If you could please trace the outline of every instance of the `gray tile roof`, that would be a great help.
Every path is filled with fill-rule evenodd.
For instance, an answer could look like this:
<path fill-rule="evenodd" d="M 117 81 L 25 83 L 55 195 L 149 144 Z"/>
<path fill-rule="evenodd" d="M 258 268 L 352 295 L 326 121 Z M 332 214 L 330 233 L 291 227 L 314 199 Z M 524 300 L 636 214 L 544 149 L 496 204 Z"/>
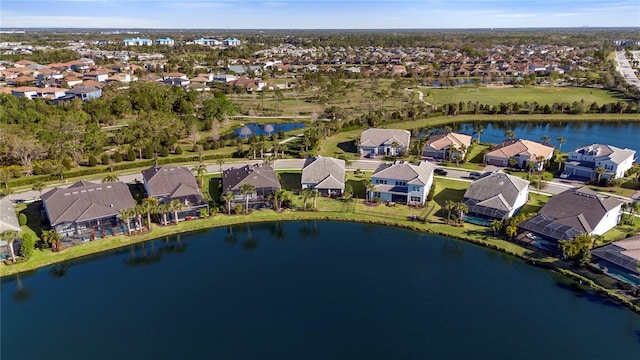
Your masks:
<path fill-rule="evenodd" d="M 407 184 L 416 185 L 426 185 L 430 176 L 432 176 L 435 167 L 430 162 L 422 161 L 417 165 L 401 161 L 396 161 L 398 162 L 382 164 L 377 168 L 372 177 L 398 180 L 407 182 Z"/>
<path fill-rule="evenodd" d="M 621 205 L 622 202 L 614 198 L 601 196 L 594 191 L 586 187 L 569 189 L 559 194 L 553 196 L 540 210 L 538 215 L 520 224 L 520 228 L 535 232 L 557 240 L 569 240 L 581 233 L 591 233 L 595 227 L 599 224 L 607 212 Z"/>
<path fill-rule="evenodd" d="M 599 248 L 592 250 L 592 254 L 596 257 L 610 262 L 624 268 L 632 273 L 640 275 L 640 270 L 638 270 L 638 266 L 640 266 L 640 235 L 636 235 L 622 240 L 617 241 Z"/>
<path fill-rule="evenodd" d="M 83 181 L 74 184 L 67 188 L 55 188 L 42 195 L 43 202 L 50 222 L 52 226 L 67 222 L 78 222 L 111 217 L 117 215 L 120 210 L 134 206 L 135 202 L 131 194 L 127 185 L 122 182 L 112 182 L 99 184 Z"/>
<path fill-rule="evenodd" d="M 391 145 L 395 141 L 399 143 L 403 147 L 408 148 L 410 140 L 410 133 L 408 130 L 390 129 L 386 129 L 370 128 L 362 132 L 360 142 L 360 146 L 374 146 Z"/>
<path fill-rule="evenodd" d="M 247 165 L 240 168 L 231 168 L 223 171 L 222 184 L 223 192 L 230 191 L 239 191 L 240 187 L 245 183 L 250 183 L 257 189 L 280 189 L 281 187 L 277 175 L 272 167 L 266 165 L 259 164 L 255 165 Z"/>
<path fill-rule="evenodd" d="M 0 233 L 1 233 L 7 230 L 19 231 L 20 229 L 18 218 L 14 207 L 9 197 L 0 198 Z"/>
<path fill-rule="evenodd" d="M 529 188 L 529 182 L 518 177 L 503 173 L 502 171 L 497 171 L 473 181 L 464 194 L 463 202 L 469 205 L 477 205 L 490 208 L 494 208 L 498 210 L 503 210 L 508 213 L 512 210 L 521 191 Z"/>
<path fill-rule="evenodd" d="M 344 189 L 345 169 L 345 161 L 329 157 L 324 157 L 318 156 L 318 157 L 306 159 L 302 169 L 301 184 L 315 184 L 317 189 Z"/>
<path fill-rule="evenodd" d="M 169 197 L 174 198 L 191 195 L 196 196 L 202 196 L 199 191 L 198 185 L 195 177 L 188 168 L 176 166 L 154 166 L 142 172 L 146 184 L 146 188 L 148 192 L 148 196 L 155 197 Z M 176 195 L 178 190 L 181 195 Z"/>
<path fill-rule="evenodd" d="M 592 145 L 583 146 L 573 151 L 585 155 L 595 156 L 597 158 L 609 158 L 613 163 L 619 164 L 631 157 L 635 156 L 635 151 L 630 149 L 623 149 L 615 147 L 610 145 L 600 144 L 590 144 Z"/>

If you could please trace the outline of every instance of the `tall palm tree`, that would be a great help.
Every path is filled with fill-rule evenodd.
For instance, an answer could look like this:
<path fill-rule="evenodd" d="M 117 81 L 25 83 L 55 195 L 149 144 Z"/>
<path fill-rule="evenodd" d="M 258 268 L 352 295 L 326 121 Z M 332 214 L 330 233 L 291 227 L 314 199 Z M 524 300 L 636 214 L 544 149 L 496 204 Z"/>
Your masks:
<path fill-rule="evenodd" d="M 241 185 L 239 190 L 241 194 L 245 196 L 245 213 L 248 213 L 248 211 L 249 195 L 255 192 L 255 186 L 249 183 L 245 183 Z"/>
<path fill-rule="evenodd" d="M 5 241 L 7 242 L 11 257 L 12 262 L 16 263 L 15 262 L 15 255 L 13 245 L 13 243 L 16 237 L 16 232 L 12 230 L 6 230 L 1 233 L 0 234 L 0 239 Z"/>
<path fill-rule="evenodd" d="M 536 157 L 537 169 L 539 171 L 545 170 L 544 169 L 544 168 L 546 160 L 544 156 L 540 155 Z"/>
<path fill-rule="evenodd" d="M 458 222 L 461 223 L 462 223 L 465 215 L 468 210 L 469 210 L 467 205 L 466 204 L 462 202 L 458 202 L 455 206 L 455 209 L 458 213 Z"/>
<path fill-rule="evenodd" d="M 231 207 L 231 203 L 235 197 L 234 193 L 231 191 L 227 191 L 221 196 L 221 200 L 225 201 L 228 215 L 230 215 Z"/>
<path fill-rule="evenodd" d="M 168 224 L 167 215 L 171 210 L 169 204 L 159 204 L 157 208 L 158 213 L 161 214 L 162 220 L 162 225 L 165 226 Z"/>
<path fill-rule="evenodd" d="M 278 142 L 274 142 L 273 146 L 273 150 L 275 158 L 276 160 L 278 157 L 278 153 L 282 151 L 280 150 L 283 150 L 283 146 Z"/>
<path fill-rule="evenodd" d="M 106 174 L 102 179 L 102 183 L 111 182 L 115 182 L 119 181 L 119 177 L 114 174 Z"/>
<path fill-rule="evenodd" d="M 306 211 L 307 209 L 307 201 L 310 196 L 311 198 L 311 191 L 309 188 L 305 188 L 301 193 L 302 198 L 303 202 L 303 210 Z"/>
<path fill-rule="evenodd" d="M 448 215 L 446 221 L 448 224 L 452 216 L 451 215 L 452 211 L 455 209 L 456 203 L 450 200 L 446 200 L 445 204 L 443 208 L 447 211 L 448 211 Z"/>
<path fill-rule="evenodd" d="M 127 226 L 128 234 L 129 235 L 131 235 L 132 230 L 131 229 L 131 218 L 135 217 L 135 212 L 133 208 L 126 208 L 121 210 L 120 210 L 117 216 L 120 220 L 125 222 Z"/>
<path fill-rule="evenodd" d="M 320 193 L 317 189 L 313 189 L 311 192 L 311 196 L 313 199 L 313 205 L 314 209 L 317 209 L 317 198 L 320 194 Z"/>
<path fill-rule="evenodd" d="M 275 191 L 277 202 L 278 202 L 277 205 L 278 210 L 282 208 L 282 204 L 284 200 L 285 201 L 287 197 L 287 193 L 286 190 L 282 189 L 279 189 Z"/>
<path fill-rule="evenodd" d="M 177 224 L 178 222 L 178 212 L 184 207 L 183 203 L 176 199 L 174 199 L 168 204 L 169 206 L 169 210 L 173 212 L 174 218 L 174 223 Z"/>
<path fill-rule="evenodd" d="M 557 138 L 558 144 L 558 152 L 561 152 L 561 148 L 562 146 L 566 141 L 567 140 L 563 137 L 559 137 Z"/>
<path fill-rule="evenodd" d="M 549 144 L 549 143 L 551 139 L 551 137 L 547 135 L 543 135 L 541 138 L 541 141 L 545 144 Z"/>
<path fill-rule="evenodd" d="M 492 221 L 490 225 L 493 231 L 495 237 L 497 235 L 502 228 L 503 228 L 504 224 L 503 220 L 500 220 L 496 219 Z"/>
<path fill-rule="evenodd" d="M 225 162 L 225 160 L 223 159 L 219 159 L 217 160 L 216 161 L 217 165 L 218 163 L 220 173 L 222 176 L 223 170 L 223 166 Z"/>
<path fill-rule="evenodd" d="M 602 175 L 607 171 L 605 169 L 601 167 L 597 167 L 595 170 L 597 174 L 597 179 L 598 185 L 601 181 L 601 179 Z"/>
<path fill-rule="evenodd" d="M 32 190 L 37 191 L 40 195 L 41 197 L 43 191 L 45 187 L 45 182 L 42 181 L 38 181 L 32 185 Z"/>
<path fill-rule="evenodd" d="M 516 132 L 510 129 L 508 130 L 506 130 L 504 134 L 507 139 L 514 139 L 516 136 Z"/>
<path fill-rule="evenodd" d="M 137 224 L 139 229 L 142 230 L 143 226 L 143 221 L 142 217 L 145 212 L 145 211 L 144 207 L 140 204 L 139 204 L 137 205 L 136 205 L 132 208 L 134 213 L 137 220 Z"/>
<path fill-rule="evenodd" d="M 364 182 L 366 187 L 367 193 L 369 196 L 369 200 L 372 201 L 374 200 L 373 195 L 375 191 L 376 188 L 374 184 L 369 180 Z"/>
<path fill-rule="evenodd" d="M 193 168 L 192 171 L 196 176 L 198 181 L 198 185 L 199 187 L 203 187 L 203 181 L 204 177 L 208 172 L 208 171 L 205 165 L 201 163 Z"/>
<path fill-rule="evenodd" d="M 510 240 L 517 235 L 517 227 L 514 225 L 510 225 L 505 228 L 505 232 L 507 236 Z"/>
<path fill-rule="evenodd" d="M 156 213 L 159 202 L 157 198 L 151 197 L 147 197 L 142 200 L 142 207 L 147 216 L 147 220 L 148 228 L 151 229 L 151 214 Z"/>
<path fill-rule="evenodd" d="M 477 136 L 477 141 L 479 145 L 481 141 L 480 139 L 481 133 L 482 135 L 484 131 L 484 127 L 480 124 L 479 124 L 475 126 L 474 131 L 474 132 Z"/>

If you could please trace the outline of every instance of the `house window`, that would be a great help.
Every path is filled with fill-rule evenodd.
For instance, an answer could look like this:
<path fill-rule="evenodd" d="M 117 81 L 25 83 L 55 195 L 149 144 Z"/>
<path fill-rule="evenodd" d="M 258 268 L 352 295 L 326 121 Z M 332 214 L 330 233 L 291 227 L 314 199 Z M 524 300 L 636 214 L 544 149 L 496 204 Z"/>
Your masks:
<path fill-rule="evenodd" d="M 411 196 L 410 199 L 411 202 L 416 202 L 420 203 L 421 201 L 421 197 L 419 197 Z"/>
<path fill-rule="evenodd" d="M 407 186 L 407 183 L 405 182 L 400 181 L 396 181 L 395 184 L 397 186 Z"/>

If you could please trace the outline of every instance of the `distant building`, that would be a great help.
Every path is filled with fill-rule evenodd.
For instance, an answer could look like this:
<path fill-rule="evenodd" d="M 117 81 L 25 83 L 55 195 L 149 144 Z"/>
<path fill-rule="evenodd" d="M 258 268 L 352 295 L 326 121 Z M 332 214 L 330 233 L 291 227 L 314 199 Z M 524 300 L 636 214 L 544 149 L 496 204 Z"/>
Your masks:
<path fill-rule="evenodd" d="M 158 45 L 173 46 L 175 42 L 174 41 L 173 39 L 169 38 L 159 38 L 161 39 L 156 39 L 155 42 Z"/>
<path fill-rule="evenodd" d="M 391 129 L 382 129 L 373 128 L 362 131 L 359 149 L 360 154 L 366 154 L 370 153 L 376 155 L 383 155 L 396 156 L 409 149 L 411 133 L 407 130 Z"/>
<path fill-rule="evenodd" d="M 194 42 L 192 43 L 199 45 L 220 45 L 221 43 L 219 40 L 211 38 L 200 38 L 192 41 Z"/>
<path fill-rule="evenodd" d="M 223 45 L 226 46 L 239 46 L 241 43 L 241 41 L 236 38 L 230 38 L 223 40 Z"/>
<path fill-rule="evenodd" d="M 137 38 L 133 38 L 125 39 L 123 40 L 123 44 L 126 46 L 149 46 L 153 44 L 153 42 L 151 39 L 143 38 L 135 37 Z"/>
<path fill-rule="evenodd" d="M 100 98 L 102 95 L 102 91 L 100 88 L 92 86 L 77 86 L 73 88 L 66 91 L 67 95 L 72 95 L 79 98 L 83 101 L 87 101 L 96 98 Z"/>
<path fill-rule="evenodd" d="M 430 136 L 422 150 L 422 155 L 426 157 L 432 157 L 435 159 L 446 159 L 454 157 L 455 154 L 459 154 L 463 159 L 466 153 L 466 150 L 470 147 L 472 138 L 468 135 L 450 132 L 451 133 L 438 134 Z"/>

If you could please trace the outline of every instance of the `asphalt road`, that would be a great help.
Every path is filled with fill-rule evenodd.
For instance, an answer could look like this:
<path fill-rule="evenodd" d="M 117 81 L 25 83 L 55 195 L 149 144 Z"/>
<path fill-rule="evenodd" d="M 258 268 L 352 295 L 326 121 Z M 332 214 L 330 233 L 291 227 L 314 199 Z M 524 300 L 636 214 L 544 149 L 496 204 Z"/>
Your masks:
<path fill-rule="evenodd" d="M 631 66 L 628 60 L 625 55 L 625 52 L 616 52 L 616 59 L 618 63 L 617 70 L 624 76 L 628 83 L 633 85 L 640 89 L 640 80 Z"/>

